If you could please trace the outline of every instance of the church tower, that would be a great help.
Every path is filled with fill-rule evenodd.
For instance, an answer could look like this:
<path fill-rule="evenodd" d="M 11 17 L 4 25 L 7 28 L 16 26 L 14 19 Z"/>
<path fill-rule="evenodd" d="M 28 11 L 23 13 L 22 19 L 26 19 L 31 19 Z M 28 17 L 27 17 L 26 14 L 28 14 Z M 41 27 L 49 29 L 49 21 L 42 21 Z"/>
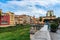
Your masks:
<path fill-rule="evenodd" d="M 53 10 L 48 10 L 46 16 L 54 16 L 54 14 Z"/>

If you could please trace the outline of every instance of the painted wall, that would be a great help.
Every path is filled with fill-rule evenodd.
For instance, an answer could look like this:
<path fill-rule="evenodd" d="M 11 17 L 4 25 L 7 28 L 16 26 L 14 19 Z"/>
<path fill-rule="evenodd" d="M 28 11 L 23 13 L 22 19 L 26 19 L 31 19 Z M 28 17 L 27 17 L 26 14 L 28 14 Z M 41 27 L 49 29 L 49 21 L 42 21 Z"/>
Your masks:
<path fill-rule="evenodd" d="M 15 17 L 14 14 L 15 13 L 10 12 L 6 12 L 9 14 L 10 18 L 10 25 L 14 25 L 15 23 L 15 18 L 13 17 Z"/>
<path fill-rule="evenodd" d="M 1 23 L 1 15 L 0 17 L 0 25 Z"/>
<path fill-rule="evenodd" d="M 0 21 L 0 25 L 9 25 L 10 23 L 10 16 L 8 15 L 3 15 L 2 17 L 1 15 Z"/>

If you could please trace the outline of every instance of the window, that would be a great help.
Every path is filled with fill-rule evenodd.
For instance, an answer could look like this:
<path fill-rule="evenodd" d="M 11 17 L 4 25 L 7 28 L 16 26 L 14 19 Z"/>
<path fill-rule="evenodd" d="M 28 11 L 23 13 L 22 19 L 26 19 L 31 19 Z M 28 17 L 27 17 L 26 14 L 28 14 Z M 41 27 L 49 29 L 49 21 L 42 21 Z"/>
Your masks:
<path fill-rule="evenodd" d="M 1 24 L 8 24 L 8 22 L 6 21 L 2 21 Z"/>
<path fill-rule="evenodd" d="M 11 16 L 11 21 L 13 21 L 14 20 L 14 16 L 12 14 Z"/>
<path fill-rule="evenodd" d="M 3 18 L 5 16 L 0 16 Z"/>

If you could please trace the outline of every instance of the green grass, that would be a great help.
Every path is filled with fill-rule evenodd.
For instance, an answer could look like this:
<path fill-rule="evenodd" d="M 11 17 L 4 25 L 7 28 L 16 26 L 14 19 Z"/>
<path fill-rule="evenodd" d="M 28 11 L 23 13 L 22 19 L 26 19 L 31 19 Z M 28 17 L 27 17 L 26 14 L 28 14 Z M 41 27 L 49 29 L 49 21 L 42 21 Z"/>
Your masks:
<path fill-rule="evenodd" d="M 0 40 L 30 40 L 30 34 L 29 33 L 30 29 L 30 25 L 24 25 L 26 26 L 22 25 L 15 25 L 17 26 L 12 26 L 4 28 L 0 27 Z"/>

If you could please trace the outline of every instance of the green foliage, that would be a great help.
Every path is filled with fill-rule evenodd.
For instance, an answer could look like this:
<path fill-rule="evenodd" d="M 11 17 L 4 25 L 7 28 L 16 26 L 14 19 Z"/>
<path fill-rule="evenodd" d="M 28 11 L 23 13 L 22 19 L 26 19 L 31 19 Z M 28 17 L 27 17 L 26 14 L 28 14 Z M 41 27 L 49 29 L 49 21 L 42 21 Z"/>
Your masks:
<path fill-rule="evenodd" d="M 26 26 L 22 25 L 18 25 L 14 26 L 4 27 L 0 27 L 0 40 L 30 40 L 30 34 L 29 33 L 30 29 L 30 25 L 24 25 Z"/>
<path fill-rule="evenodd" d="M 51 23 L 50 28 L 50 30 L 56 32 L 58 28 L 58 25 L 60 25 L 56 22 L 57 23 L 53 22 L 55 23 Z"/>
<path fill-rule="evenodd" d="M 58 24 L 54 23 L 52 23 L 51 26 L 52 29 L 54 29 L 58 28 Z"/>
<path fill-rule="evenodd" d="M 42 21 L 42 17 L 41 16 L 39 21 Z"/>
<path fill-rule="evenodd" d="M 1 17 L 1 12 L 0 15 Z"/>
<path fill-rule="evenodd" d="M 56 20 L 59 24 L 60 22 L 60 17 L 56 18 Z"/>
<path fill-rule="evenodd" d="M 60 23 L 60 17 L 59 17 L 55 19 L 54 22 Z"/>

